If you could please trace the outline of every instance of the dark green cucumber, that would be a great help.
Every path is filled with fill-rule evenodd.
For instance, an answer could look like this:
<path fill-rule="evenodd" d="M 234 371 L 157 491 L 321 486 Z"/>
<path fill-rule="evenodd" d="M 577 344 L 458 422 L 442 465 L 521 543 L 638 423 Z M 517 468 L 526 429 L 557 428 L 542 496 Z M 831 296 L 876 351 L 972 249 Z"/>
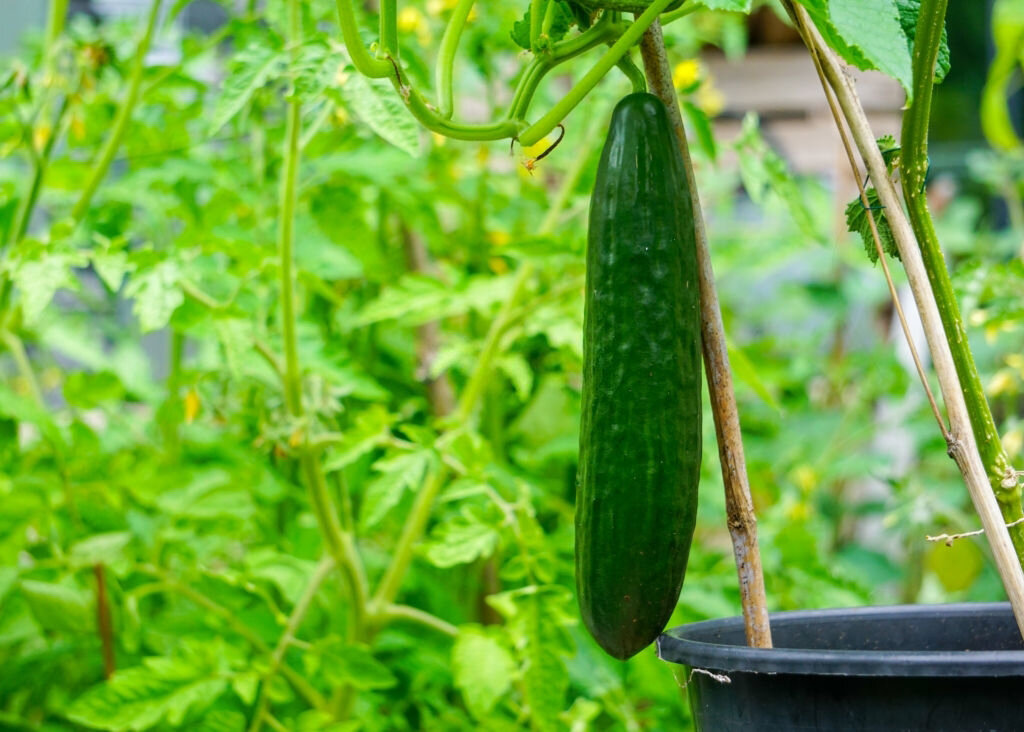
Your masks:
<path fill-rule="evenodd" d="M 587 259 L 580 455 L 576 509 L 576 573 L 579 604 L 586 627 L 602 647 L 615 658 L 627 659 L 651 643 L 666 625 L 680 594 L 694 528 L 701 455 L 701 353 L 696 248 L 690 193 L 676 139 L 663 103 L 653 95 L 638 92 L 623 99 L 614 110 L 591 199 Z"/>

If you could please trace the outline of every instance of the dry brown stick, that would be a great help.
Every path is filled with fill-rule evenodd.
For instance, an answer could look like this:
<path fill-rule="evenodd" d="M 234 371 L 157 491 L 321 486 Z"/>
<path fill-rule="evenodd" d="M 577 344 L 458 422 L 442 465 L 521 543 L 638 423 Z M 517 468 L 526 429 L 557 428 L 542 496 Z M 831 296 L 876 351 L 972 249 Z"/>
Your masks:
<path fill-rule="evenodd" d="M 922 256 L 894 185 L 888 177 L 886 166 L 857 94 L 836 55 L 827 45 L 803 8 L 790 0 L 784 0 L 784 5 L 798 25 L 806 31 L 805 40 L 811 53 L 817 55 L 829 85 L 834 92 L 852 136 L 874 182 L 896 242 L 921 319 L 945 404 L 950 426 L 947 450 L 958 466 L 980 518 L 1006 592 L 1012 606 L 1019 630 L 1024 634 L 1024 576 L 990 484 L 975 441 L 962 391 Z"/>
<path fill-rule="evenodd" d="M 454 410 L 455 403 L 454 393 L 447 373 L 438 374 L 435 378 L 431 373 L 440 349 L 441 339 L 439 322 L 435 320 L 420 325 L 417 329 L 416 343 L 417 351 L 417 379 L 425 385 L 432 414 L 436 417 L 448 415 Z M 402 241 L 407 267 L 411 272 L 428 274 L 433 272 L 434 268 L 422 238 L 403 222 L 401 226 Z"/>
<path fill-rule="evenodd" d="M 101 644 L 104 669 L 104 678 L 108 680 L 112 677 L 116 670 L 112 622 L 107 591 L 105 581 L 104 568 L 102 563 L 96 563 L 93 568 L 96 584 L 96 601 L 97 627 Z"/>
<path fill-rule="evenodd" d="M 706 377 L 710 394 L 725 489 L 728 527 L 732 540 L 740 587 L 747 643 L 751 646 L 768 648 L 772 645 L 763 574 L 757 538 L 756 521 L 745 464 L 739 417 L 734 394 L 727 347 L 703 218 L 684 127 L 659 22 L 655 21 L 642 37 L 641 51 L 650 90 L 665 102 L 678 139 L 693 203 L 699 276 L 702 340 Z"/>

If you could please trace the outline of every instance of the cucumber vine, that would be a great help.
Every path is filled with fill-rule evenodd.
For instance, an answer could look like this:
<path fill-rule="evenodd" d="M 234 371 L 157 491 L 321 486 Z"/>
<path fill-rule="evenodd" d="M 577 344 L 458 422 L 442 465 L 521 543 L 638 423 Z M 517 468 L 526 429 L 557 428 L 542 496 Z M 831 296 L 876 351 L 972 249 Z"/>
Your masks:
<path fill-rule="evenodd" d="M 453 120 L 456 107 L 453 88 L 454 68 L 459 42 L 474 5 L 474 0 L 458 0 L 441 40 L 434 73 L 436 101 L 432 102 L 415 88 L 401 60 L 397 29 L 397 2 L 389 0 L 380 3 L 378 39 L 369 49 L 362 41 L 353 0 L 337 0 L 338 17 L 343 40 L 356 70 L 368 78 L 388 78 L 413 116 L 428 130 L 451 138 L 474 141 L 489 141 L 512 138 L 527 146 L 534 145 L 552 132 L 613 67 L 619 66 L 637 91 L 644 87 L 642 75 L 629 58 L 629 51 L 659 16 L 666 22 L 690 13 L 696 6 L 692 3 L 661 16 L 677 0 L 654 0 L 630 23 L 617 10 L 601 10 L 593 20 L 577 13 L 574 20 L 582 31 L 571 37 L 561 39 L 566 21 L 565 3 L 560 0 L 532 0 L 523 24 L 528 30 L 528 47 L 534 56 L 522 72 L 504 117 L 478 125 Z M 603 44 L 609 47 L 565 96 L 533 123 L 527 120 L 528 109 L 539 86 L 546 75 L 565 62 Z"/>

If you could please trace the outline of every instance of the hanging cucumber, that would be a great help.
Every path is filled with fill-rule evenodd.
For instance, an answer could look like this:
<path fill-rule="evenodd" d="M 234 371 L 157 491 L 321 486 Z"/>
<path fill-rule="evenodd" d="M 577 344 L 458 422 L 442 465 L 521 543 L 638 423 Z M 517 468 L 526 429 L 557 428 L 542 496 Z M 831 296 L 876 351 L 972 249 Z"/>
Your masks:
<path fill-rule="evenodd" d="M 651 643 L 664 628 L 676 604 L 683 581 L 694 528 L 701 455 L 701 351 L 695 235 L 690 195 L 678 146 L 663 103 L 654 95 L 638 93 L 625 97 L 614 110 L 591 201 L 587 255 L 581 433 L 576 515 L 576 571 L 578 598 L 586 627 L 606 652 L 619 659 L 629 658 Z"/>

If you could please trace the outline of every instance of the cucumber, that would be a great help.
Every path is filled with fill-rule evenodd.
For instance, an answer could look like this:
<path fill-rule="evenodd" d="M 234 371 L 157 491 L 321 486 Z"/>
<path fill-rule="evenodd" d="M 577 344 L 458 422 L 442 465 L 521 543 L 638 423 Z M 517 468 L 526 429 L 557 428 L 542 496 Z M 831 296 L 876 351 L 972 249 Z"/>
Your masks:
<path fill-rule="evenodd" d="M 615 108 L 597 174 L 590 207 L 586 279 L 581 433 L 575 521 L 577 591 L 582 617 L 590 633 L 610 655 L 627 659 L 651 643 L 665 627 L 681 591 L 695 523 L 701 455 L 701 348 L 696 251 L 691 199 L 679 149 L 663 103 L 652 94 L 638 93 L 625 97 Z"/>

